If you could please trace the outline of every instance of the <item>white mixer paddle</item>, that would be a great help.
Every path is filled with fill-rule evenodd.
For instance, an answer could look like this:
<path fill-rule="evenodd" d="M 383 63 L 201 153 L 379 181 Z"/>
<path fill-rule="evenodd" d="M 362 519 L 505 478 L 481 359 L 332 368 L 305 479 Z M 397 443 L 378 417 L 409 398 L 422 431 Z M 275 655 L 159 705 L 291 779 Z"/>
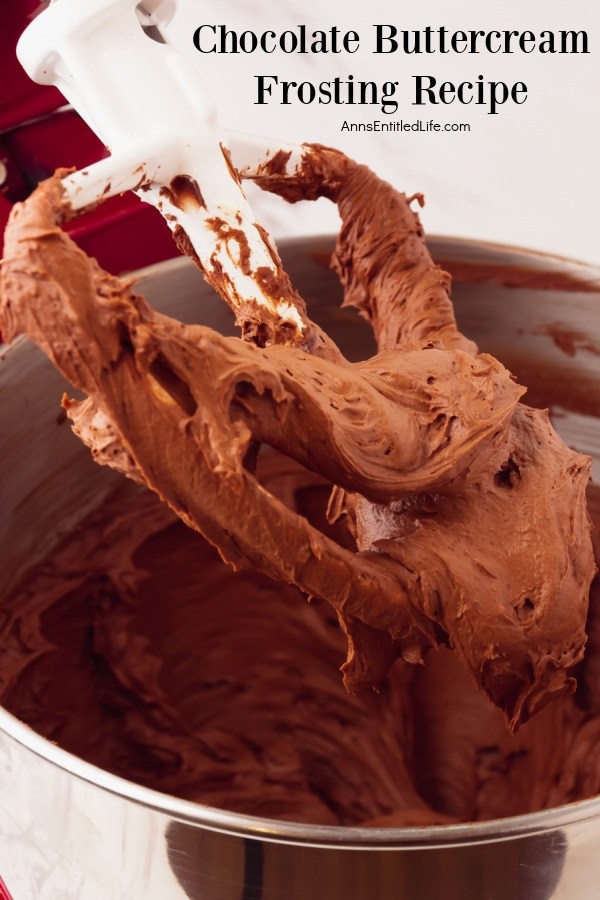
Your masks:
<path fill-rule="evenodd" d="M 111 156 L 63 179 L 67 196 L 74 211 L 91 206 L 110 196 L 131 189 L 162 212 L 183 251 L 194 257 L 207 278 L 232 307 L 247 336 L 260 346 L 279 341 L 309 348 L 316 342 L 315 330 L 307 318 L 303 301 L 293 289 L 272 241 L 252 213 L 218 124 L 216 106 L 205 89 L 197 66 L 169 45 L 155 41 L 143 32 L 137 0 L 55 0 L 31 23 L 21 37 L 16 51 L 20 62 L 34 81 L 55 85 L 108 148 Z M 281 147 L 239 134 L 235 142 L 247 172 L 256 171 Z M 302 149 L 293 147 L 286 150 L 286 170 L 291 171 L 302 162 Z"/>

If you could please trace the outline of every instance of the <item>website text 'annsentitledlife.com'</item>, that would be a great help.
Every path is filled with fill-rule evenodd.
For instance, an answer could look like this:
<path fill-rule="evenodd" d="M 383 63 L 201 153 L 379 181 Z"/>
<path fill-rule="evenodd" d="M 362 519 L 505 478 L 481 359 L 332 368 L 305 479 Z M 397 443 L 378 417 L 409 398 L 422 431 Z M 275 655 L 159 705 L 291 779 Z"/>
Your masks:
<path fill-rule="evenodd" d="M 431 120 L 423 120 L 419 119 L 411 121 L 401 119 L 392 121 L 375 120 L 368 122 L 350 122 L 344 119 L 339 130 L 345 132 L 416 132 L 433 133 L 456 132 L 470 132 L 471 126 L 467 123 L 442 123 Z"/>

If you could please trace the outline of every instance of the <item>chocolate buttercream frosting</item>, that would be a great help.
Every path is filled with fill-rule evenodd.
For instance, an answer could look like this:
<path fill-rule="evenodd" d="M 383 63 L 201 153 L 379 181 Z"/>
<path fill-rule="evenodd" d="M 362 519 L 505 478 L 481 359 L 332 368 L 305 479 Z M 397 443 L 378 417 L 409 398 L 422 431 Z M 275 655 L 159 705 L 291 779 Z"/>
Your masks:
<path fill-rule="evenodd" d="M 349 642 L 343 677 L 350 691 L 369 686 L 381 689 L 395 658 L 418 664 L 432 647 L 451 646 L 456 659 L 505 715 L 512 731 L 549 701 L 574 689 L 573 666 L 582 659 L 590 582 L 595 570 L 585 496 L 590 459 L 565 447 L 546 415 L 519 402 L 524 392 L 498 360 L 482 353 L 457 330 L 449 294 L 451 280 L 431 260 L 411 201 L 338 152 L 314 146 L 299 176 L 268 174 L 259 183 L 291 200 L 324 195 L 337 202 L 343 223 L 333 261 L 345 288 L 345 303 L 356 306 L 372 325 L 380 352 L 362 363 L 348 363 L 329 340 L 317 340 L 314 348 L 286 343 L 285 333 L 256 341 L 256 322 L 242 332 L 249 340 L 223 337 L 200 325 L 187 326 L 151 310 L 130 283 L 107 274 L 73 244 L 59 226 L 70 214 L 58 173 L 15 209 L 7 228 L 0 300 L 3 331 L 9 338 L 23 332 L 37 342 L 86 399 L 63 401 L 75 429 L 100 463 L 112 466 L 154 491 L 187 525 L 200 532 L 236 570 L 253 569 L 327 602 L 335 611 Z M 356 544 L 338 540 L 270 492 L 256 477 L 255 464 L 260 444 L 269 445 L 334 486 L 329 505 L 330 521 L 343 517 Z"/>
<path fill-rule="evenodd" d="M 591 595 L 588 652 L 578 671 L 578 693 L 560 696 L 511 736 L 501 713 L 485 698 L 450 649 L 429 652 L 424 666 L 396 663 L 378 694 L 345 692 L 337 668 L 344 656 L 345 640 L 334 610 L 320 599 L 307 604 L 301 592 L 249 569 L 234 572 L 199 534 L 185 526 L 154 494 L 126 483 L 79 526 L 3 600 L 0 621 L 0 703 L 44 736 L 107 771 L 177 797 L 252 815 L 308 823 L 381 826 L 408 826 L 480 820 L 530 812 L 597 795 L 600 790 L 600 583 L 594 582 Z M 261 485 L 339 543 L 352 546 L 343 522 L 330 527 L 325 517 L 329 485 L 278 453 L 261 451 L 256 471 Z M 590 497 L 593 520 L 600 523 L 600 499 L 597 490 Z"/>

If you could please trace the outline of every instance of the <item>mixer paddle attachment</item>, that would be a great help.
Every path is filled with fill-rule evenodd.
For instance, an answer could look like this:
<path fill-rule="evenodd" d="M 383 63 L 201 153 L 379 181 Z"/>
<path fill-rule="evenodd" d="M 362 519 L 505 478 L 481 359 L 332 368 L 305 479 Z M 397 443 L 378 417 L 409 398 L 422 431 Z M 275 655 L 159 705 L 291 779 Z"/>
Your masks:
<path fill-rule="evenodd" d="M 28 27 L 19 41 L 16 53 L 32 80 L 56 86 L 109 149 L 111 156 L 64 178 L 64 187 L 74 212 L 130 189 L 160 210 L 170 227 L 180 248 L 194 258 L 208 280 L 233 309 L 246 337 L 259 344 L 284 343 L 310 348 L 316 341 L 302 300 L 291 286 L 273 242 L 256 219 L 240 185 L 240 176 L 232 163 L 225 136 L 218 126 L 216 106 L 204 86 L 199 68 L 170 45 L 151 39 L 142 26 L 150 20 L 140 11 L 138 0 L 55 0 Z M 276 154 L 279 149 L 238 134 L 236 144 L 244 166 L 250 172 Z M 285 151 L 289 166 L 302 162 L 302 150 Z"/>

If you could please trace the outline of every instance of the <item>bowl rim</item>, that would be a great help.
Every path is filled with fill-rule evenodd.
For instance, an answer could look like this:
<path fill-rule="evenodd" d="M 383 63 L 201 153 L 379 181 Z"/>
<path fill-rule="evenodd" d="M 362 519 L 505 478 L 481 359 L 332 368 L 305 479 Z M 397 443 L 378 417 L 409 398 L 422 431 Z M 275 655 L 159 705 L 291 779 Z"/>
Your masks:
<path fill-rule="evenodd" d="M 332 826 L 274 820 L 237 813 L 185 800 L 136 784 L 91 764 L 61 748 L 40 735 L 0 706 L 0 730 L 41 760 L 84 782 L 123 800 L 189 824 L 225 834 L 275 843 L 293 844 L 302 846 L 351 850 L 411 850 L 491 843 L 538 835 L 575 823 L 579 824 L 600 816 L 600 796 L 537 812 L 479 822 L 442 825 L 399 827 Z"/>

